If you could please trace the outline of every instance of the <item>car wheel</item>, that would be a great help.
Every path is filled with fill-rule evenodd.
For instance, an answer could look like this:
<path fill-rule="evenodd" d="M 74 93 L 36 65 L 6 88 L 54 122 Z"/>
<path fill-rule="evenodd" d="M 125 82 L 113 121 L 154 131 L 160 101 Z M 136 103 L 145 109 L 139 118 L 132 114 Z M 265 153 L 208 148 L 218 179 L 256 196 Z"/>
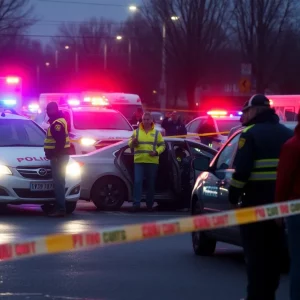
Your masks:
<path fill-rule="evenodd" d="M 54 204 L 47 203 L 42 205 L 41 204 L 41 208 L 44 213 L 48 215 L 50 213 L 54 210 Z"/>
<path fill-rule="evenodd" d="M 111 176 L 102 178 L 96 181 L 92 190 L 92 200 L 96 207 L 100 210 L 116 210 L 120 209 L 127 197 L 127 190 L 125 185 L 123 181 L 116 177 Z"/>
<path fill-rule="evenodd" d="M 77 204 L 77 202 L 66 202 L 66 212 L 67 214 L 71 214 L 75 211 Z"/>
<path fill-rule="evenodd" d="M 195 232 L 192 232 L 192 243 L 193 249 L 195 254 L 201 256 L 210 256 L 214 254 L 216 247 L 216 240 L 213 239 L 208 236 L 207 235 L 204 231 L 199 231 Z M 201 215 L 201 209 L 199 201 L 193 201 L 193 206 L 191 211 L 193 216 L 197 215 Z"/>

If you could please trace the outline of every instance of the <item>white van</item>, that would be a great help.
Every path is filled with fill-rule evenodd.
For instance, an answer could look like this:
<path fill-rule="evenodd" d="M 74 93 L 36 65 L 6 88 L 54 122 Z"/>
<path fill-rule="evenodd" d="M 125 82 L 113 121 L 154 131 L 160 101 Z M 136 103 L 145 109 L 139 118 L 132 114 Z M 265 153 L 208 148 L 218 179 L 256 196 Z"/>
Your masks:
<path fill-rule="evenodd" d="M 105 93 L 103 94 L 107 99 L 108 101 L 110 106 L 114 109 L 119 111 L 124 115 L 127 120 L 131 120 L 138 107 L 143 109 L 142 104 L 141 98 L 137 95 L 135 94 L 115 93 Z"/>

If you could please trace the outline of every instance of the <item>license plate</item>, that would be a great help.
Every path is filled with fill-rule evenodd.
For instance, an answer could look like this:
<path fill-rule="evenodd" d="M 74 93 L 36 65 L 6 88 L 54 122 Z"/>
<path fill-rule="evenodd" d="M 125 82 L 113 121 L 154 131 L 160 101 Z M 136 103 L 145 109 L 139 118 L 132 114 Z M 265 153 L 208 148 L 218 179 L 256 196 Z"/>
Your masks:
<path fill-rule="evenodd" d="M 53 183 L 31 183 L 30 188 L 31 191 L 51 191 L 55 188 L 54 187 Z"/>

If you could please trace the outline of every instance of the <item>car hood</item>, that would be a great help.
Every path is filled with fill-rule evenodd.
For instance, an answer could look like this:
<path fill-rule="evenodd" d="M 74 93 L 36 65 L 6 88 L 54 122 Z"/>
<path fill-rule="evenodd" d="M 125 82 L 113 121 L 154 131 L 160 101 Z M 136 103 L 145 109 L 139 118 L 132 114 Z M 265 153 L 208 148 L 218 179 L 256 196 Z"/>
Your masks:
<path fill-rule="evenodd" d="M 50 162 L 46 159 L 43 147 L 0 147 L 0 164 L 2 165 L 6 165 L 11 167 L 24 166 L 46 166 L 50 165 Z"/>
<path fill-rule="evenodd" d="M 133 132 L 134 131 L 120 130 L 77 130 L 73 132 L 72 133 L 81 137 L 89 138 L 104 139 L 126 139 L 131 137 Z"/>

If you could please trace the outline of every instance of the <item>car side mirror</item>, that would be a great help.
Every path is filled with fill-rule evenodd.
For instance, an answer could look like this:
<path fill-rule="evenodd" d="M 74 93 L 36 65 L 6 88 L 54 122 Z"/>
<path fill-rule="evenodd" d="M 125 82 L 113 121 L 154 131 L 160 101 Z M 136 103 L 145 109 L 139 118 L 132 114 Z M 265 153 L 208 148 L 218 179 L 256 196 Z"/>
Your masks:
<path fill-rule="evenodd" d="M 210 162 L 210 158 L 206 156 L 200 156 L 196 158 L 195 158 L 192 163 L 194 170 L 199 171 L 208 171 L 209 169 Z"/>
<path fill-rule="evenodd" d="M 132 126 L 135 131 L 138 127 L 137 123 L 136 125 L 132 125 Z"/>

